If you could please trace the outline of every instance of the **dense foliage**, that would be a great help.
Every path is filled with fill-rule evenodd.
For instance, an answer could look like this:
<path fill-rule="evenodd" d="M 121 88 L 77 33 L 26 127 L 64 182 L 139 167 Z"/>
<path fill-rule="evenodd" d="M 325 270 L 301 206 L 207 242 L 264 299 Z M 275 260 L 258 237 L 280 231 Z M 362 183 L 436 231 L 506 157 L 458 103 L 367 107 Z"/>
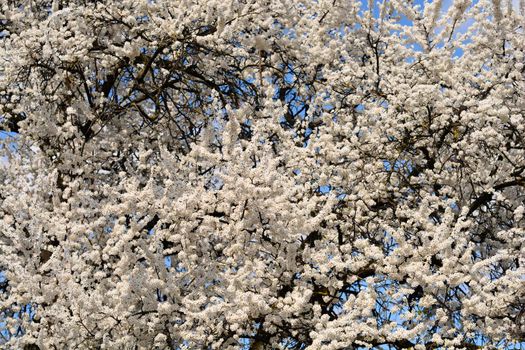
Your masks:
<path fill-rule="evenodd" d="M 0 180 L 0 320 L 4 349 L 335 349 L 435 349 L 518 348 L 525 340 L 525 76 L 524 3 L 455 0 L 450 6 L 440 0 L 418 4 L 399 0 L 363 3 L 354 0 L 280 1 L 248 0 L 2 0 L 0 14 L 0 113 L 2 126 Z"/>

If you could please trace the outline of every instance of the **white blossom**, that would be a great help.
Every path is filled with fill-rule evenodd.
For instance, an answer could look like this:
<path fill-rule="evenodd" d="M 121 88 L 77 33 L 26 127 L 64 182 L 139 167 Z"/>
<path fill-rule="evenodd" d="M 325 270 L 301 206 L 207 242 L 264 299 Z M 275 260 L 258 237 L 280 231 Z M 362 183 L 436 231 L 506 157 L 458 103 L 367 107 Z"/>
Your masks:
<path fill-rule="evenodd" d="M 525 341 L 524 233 L 525 163 L 523 3 L 517 12 L 508 1 L 427 1 L 417 6 L 405 1 L 331 1 L 252 1 L 20 0 L 3 2 L 0 16 L 0 308 L 1 348 L 12 349 L 280 349 L 435 348 L 460 349 L 517 347 Z"/>

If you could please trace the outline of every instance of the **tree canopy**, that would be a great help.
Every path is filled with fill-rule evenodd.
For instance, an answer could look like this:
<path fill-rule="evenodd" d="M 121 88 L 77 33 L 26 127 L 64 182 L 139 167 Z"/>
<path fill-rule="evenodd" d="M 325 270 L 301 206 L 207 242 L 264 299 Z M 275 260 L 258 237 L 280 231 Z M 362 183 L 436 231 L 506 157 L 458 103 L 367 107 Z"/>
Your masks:
<path fill-rule="evenodd" d="M 3 0 L 0 6 L 0 157 L 0 345 L 7 349 L 372 349 L 517 349 L 525 346 L 525 2 L 503 1 L 413 1 L 295 0 Z"/>

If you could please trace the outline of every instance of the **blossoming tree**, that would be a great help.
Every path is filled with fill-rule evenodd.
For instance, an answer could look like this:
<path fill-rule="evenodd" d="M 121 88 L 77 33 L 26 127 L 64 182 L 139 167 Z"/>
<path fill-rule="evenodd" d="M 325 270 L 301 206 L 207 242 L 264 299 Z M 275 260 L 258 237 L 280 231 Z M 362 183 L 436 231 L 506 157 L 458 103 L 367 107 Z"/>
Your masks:
<path fill-rule="evenodd" d="M 455 0 L 449 7 L 439 0 L 418 4 L 397 0 L 363 3 L 354 0 L 280 1 L 246 0 L 3 0 L 0 13 L 0 114 L 3 133 L 0 178 L 0 336 L 5 349 L 436 349 L 519 348 L 525 340 L 525 53 L 523 3 Z"/>

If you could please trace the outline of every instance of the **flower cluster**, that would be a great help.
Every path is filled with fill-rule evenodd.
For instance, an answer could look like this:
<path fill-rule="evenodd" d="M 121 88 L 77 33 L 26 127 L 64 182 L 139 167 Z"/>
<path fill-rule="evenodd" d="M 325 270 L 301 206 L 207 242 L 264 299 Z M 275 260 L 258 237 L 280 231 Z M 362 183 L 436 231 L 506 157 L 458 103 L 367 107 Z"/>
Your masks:
<path fill-rule="evenodd" d="M 507 1 L 429 1 L 417 6 L 396 0 L 365 4 L 360 1 L 157 0 L 7 0 L 0 6 L 0 345 L 7 349 L 309 349 L 471 349 L 515 346 L 525 342 L 525 71 L 524 10 Z"/>

